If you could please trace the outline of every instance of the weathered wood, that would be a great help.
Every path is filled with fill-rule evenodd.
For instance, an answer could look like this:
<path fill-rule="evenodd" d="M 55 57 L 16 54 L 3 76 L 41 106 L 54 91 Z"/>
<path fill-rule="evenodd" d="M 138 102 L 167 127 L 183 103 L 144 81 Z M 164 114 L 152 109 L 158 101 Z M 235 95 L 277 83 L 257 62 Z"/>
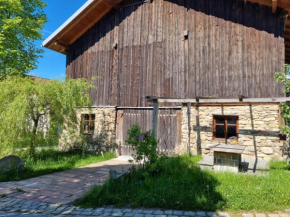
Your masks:
<path fill-rule="evenodd" d="M 159 103 L 177 103 L 175 102 L 182 103 L 226 103 L 242 103 L 240 102 L 247 103 L 278 103 L 290 101 L 288 97 L 281 97 L 279 98 L 244 98 L 224 99 L 174 99 L 170 98 L 166 99 L 167 98 L 161 98 L 159 99 L 153 98 L 154 102 L 158 100 Z M 152 100 L 147 98 L 148 101 Z"/>
<path fill-rule="evenodd" d="M 157 138 L 158 121 L 158 115 L 159 109 L 158 100 L 153 100 L 153 113 L 152 126 L 152 130 L 155 137 Z"/>
<path fill-rule="evenodd" d="M 67 77 L 72 78 L 84 77 L 89 79 L 93 76 L 97 77 L 95 82 L 96 88 L 91 94 L 94 105 L 110 105 L 130 107 L 146 107 L 152 105 L 145 100 L 146 95 L 164 96 L 174 98 L 192 98 L 196 96 L 208 96 L 220 98 L 233 98 L 240 94 L 252 98 L 283 97 L 283 86 L 276 83 L 273 74 L 277 71 L 283 71 L 283 66 L 285 62 L 284 35 L 284 20 L 279 18 L 278 14 L 272 14 L 272 9 L 269 7 L 242 1 L 216 0 L 213 4 L 212 0 L 156 0 L 151 3 L 139 4 L 111 11 L 81 37 L 71 45 L 67 55 Z M 185 39 L 183 33 L 188 29 L 189 37 Z M 112 46 L 116 41 L 118 45 L 116 49 Z M 286 55 L 286 60 L 290 60 L 290 56 Z M 179 101 L 172 105 L 180 105 Z M 134 3 L 138 0 L 130 0 Z"/>
<path fill-rule="evenodd" d="M 158 119 L 159 125 L 156 137 L 159 141 L 158 146 L 159 151 L 165 152 L 169 154 L 173 154 L 176 146 L 181 143 L 181 126 L 182 120 L 181 108 L 176 108 L 160 108 L 158 114 Z M 128 136 L 127 132 L 134 124 L 138 124 L 142 129 L 144 131 L 148 131 L 152 129 L 153 108 L 146 108 L 130 109 L 126 108 L 122 109 L 117 108 L 118 112 L 117 120 L 118 128 L 116 137 L 120 141 L 121 145 L 121 149 L 122 155 L 131 155 L 133 152 L 132 148 L 126 143 Z"/>

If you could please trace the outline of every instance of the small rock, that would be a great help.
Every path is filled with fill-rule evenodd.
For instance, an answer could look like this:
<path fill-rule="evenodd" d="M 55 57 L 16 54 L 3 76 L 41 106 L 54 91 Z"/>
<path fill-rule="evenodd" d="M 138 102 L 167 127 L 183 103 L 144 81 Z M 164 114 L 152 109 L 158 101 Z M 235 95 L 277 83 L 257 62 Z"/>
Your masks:
<path fill-rule="evenodd" d="M 23 170 L 24 168 L 24 163 L 22 159 L 14 155 L 10 155 L 5 157 L 1 159 L 0 160 L 0 171 L 5 173 L 14 170 Z"/>

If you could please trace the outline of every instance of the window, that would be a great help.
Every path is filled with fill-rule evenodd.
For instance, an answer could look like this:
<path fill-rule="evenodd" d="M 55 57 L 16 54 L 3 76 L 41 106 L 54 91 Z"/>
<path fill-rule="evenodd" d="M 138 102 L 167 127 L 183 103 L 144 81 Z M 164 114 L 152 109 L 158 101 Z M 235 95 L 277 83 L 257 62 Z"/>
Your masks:
<path fill-rule="evenodd" d="M 214 115 L 213 118 L 213 139 L 236 140 L 238 140 L 238 116 L 224 116 Z"/>
<path fill-rule="evenodd" d="M 95 115 L 93 114 L 85 114 L 83 115 L 82 116 L 82 133 L 87 134 L 92 134 L 94 133 L 95 121 Z"/>

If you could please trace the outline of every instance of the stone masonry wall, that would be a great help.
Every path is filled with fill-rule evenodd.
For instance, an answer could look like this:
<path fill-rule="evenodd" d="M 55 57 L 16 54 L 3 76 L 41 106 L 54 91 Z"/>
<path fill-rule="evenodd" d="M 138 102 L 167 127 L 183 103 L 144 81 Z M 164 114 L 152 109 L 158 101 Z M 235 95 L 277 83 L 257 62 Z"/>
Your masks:
<path fill-rule="evenodd" d="M 116 112 L 116 108 L 112 107 L 107 108 L 109 107 L 101 108 L 103 107 L 99 107 L 95 108 L 91 108 L 91 112 L 90 110 L 86 108 L 78 109 L 77 113 L 78 123 L 79 123 L 77 132 L 72 133 L 68 134 L 68 132 L 62 132 L 62 136 L 60 142 L 61 145 L 65 147 L 71 147 L 75 144 L 74 138 L 74 134 L 76 138 L 80 132 L 81 122 L 81 116 L 84 114 L 95 114 L 95 123 L 94 136 L 97 136 L 102 134 L 106 134 L 106 140 L 110 141 L 114 141 L 115 139 L 115 130 Z"/>
<path fill-rule="evenodd" d="M 282 153 L 282 149 L 286 142 L 280 140 L 279 133 L 280 133 L 279 118 L 279 104 L 264 104 L 262 105 L 227 106 L 200 106 L 197 108 L 191 106 L 191 119 L 190 123 L 191 129 L 189 146 L 192 153 L 197 154 L 198 147 L 201 147 L 201 151 L 203 155 L 211 155 L 210 151 L 206 150 L 206 147 L 216 144 L 221 144 L 224 142 L 213 140 L 213 115 L 239 115 L 239 137 L 238 142 L 233 144 L 235 144 L 247 146 L 243 154 L 243 159 L 251 158 L 255 158 L 255 151 L 257 154 L 258 158 L 267 160 L 274 159 L 281 160 L 285 158 Z M 189 139 L 188 134 L 187 111 L 187 107 L 182 107 L 182 140 L 181 145 L 176 148 L 177 154 L 186 153 Z M 195 109 L 199 109 L 198 116 Z"/>

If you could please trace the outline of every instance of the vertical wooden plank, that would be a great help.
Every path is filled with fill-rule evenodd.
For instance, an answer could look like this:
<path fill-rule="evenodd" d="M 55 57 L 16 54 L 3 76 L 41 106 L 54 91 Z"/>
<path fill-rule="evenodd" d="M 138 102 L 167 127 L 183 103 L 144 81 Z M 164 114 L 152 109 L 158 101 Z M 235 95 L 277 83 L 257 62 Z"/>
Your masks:
<path fill-rule="evenodd" d="M 159 109 L 158 100 L 153 100 L 153 108 L 152 127 L 153 134 L 155 137 L 156 138 L 157 138 L 158 122 L 158 117 Z"/>

